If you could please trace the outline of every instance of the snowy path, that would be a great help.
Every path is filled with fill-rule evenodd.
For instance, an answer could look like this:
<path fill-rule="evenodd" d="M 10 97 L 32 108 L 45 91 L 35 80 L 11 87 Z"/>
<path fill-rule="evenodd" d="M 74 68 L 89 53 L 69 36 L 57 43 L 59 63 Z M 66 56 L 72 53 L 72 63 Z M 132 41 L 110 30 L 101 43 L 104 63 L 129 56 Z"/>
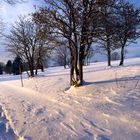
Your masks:
<path fill-rule="evenodd" d="M 17 91 L 17 88 L 13 86 L 9 87 L 7 85 L 3 84 L 2 83 L 1 92 L 7 95 L 9 95 L 1 99 L 5 101 L 6 102 L 2 102 L 3 106 L 5 106 L 5 111 L 8 112 L 6 116 L 10 116 L 10 119 L 12 123 L 15 132 L 18 132 L 18 135 L 22 136 L 26 139 L 40 139 L 45 140 L 45 138 L 54 139 L 91 139 L 96 136 L 92 135 L 98 133 L 103 135 L 110 134 L 110 131 L 109 131 L 98 126 L 91 121 L 86 115 L 90 109 L 88 109 L 84 107 L 82 107 L 82 104 L 74 99 L 73 103 L 68 101 L 73 97 L 67 96 L 65 100 L 62 101 L 62 97 L 57 100 L 56 99 L 48 96 L 46 97 L 43 95 L 37 96 L 38 93 L 32 92 L 34 91 L 24 89 L 22 93 L 22 88 L 18 89 Z M 34 95 L 31 100 L 31 94 Z M 82 97 L 85 101 L 86 97 Z M 20 91 L 17 95 L 18 90 Z M 9 91 L 11 92 L 6 92 Z M 15 96 L 16 93 L 16 98 Z M 39 128 L 41 127 L 42 129 Z M 34 129 L 29 129 L 32 128 Z"/>
<path fill-rule="evenodd" d="M 67 91 L 64 90 L 68 88 L 67 78 L 69 78 L 68 71 L 56 69 L 56 73 L 50 72 L 50 74 L 47 73 L 43 76 L 38 77 L 33 79 L 24 79 L 24 89 L 20 85 L 20 80 L 6 81 L 0 82 L 0 104 L 2 108 L 11 129 L 14 135 L 19 137 L 19 139 L 24 140 L 93 140 L 140 140 L 140 70 L 140 66 L 127 67 L 124 67 L 108 69 L 103 69 L 103 66 L 99 71 L 99 66 L 97 70 L 92 66 L 87 68 L 86 72 L 87 71 L 85 79 L 88 81 L 86 85 L 79 88 L 72 88 Z M 115 78 L 117 72 L 117 81 Z M 4 134 L 0 132 L 0 134 Z"/>
<path fill-rule="evenodd" d="M 0 140 L 14 140 L 18 139 L 18 135 L 17 137 L 16 135 L 11 127 L 10 128 L 9 122 L 6 117 L 1 106 L 0 107 Z"/>

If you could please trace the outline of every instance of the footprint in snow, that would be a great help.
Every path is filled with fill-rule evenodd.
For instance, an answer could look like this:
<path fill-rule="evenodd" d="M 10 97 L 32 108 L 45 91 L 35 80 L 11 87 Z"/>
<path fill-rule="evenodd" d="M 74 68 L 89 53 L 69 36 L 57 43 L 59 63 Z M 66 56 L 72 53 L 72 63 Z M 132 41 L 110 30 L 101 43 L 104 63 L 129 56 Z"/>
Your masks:
<path fill-rule="evenodd" d="M 111 140 L 109 138 L 103 135 L 98 135 L 96 139 L 97 140 Z"/>
<path fill-rule="evenodd" d="M 24 139 L 25 140 L 31 140 L 33 139 L 29 136 L 25 136 Z"/>
<path fill-rule="evenodd" d="M 45 108 L 39 108 L 35 110 L 35 114 L 36 116 L 40 115 L 44 113 Z"/>

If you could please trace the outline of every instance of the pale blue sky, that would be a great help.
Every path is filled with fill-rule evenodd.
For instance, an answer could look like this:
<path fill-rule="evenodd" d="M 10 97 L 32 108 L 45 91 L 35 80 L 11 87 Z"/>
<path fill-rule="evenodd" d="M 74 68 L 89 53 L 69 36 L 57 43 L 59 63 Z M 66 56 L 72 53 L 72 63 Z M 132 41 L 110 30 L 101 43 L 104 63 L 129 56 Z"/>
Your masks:
<path fill-rule="evenodd" d="M 6 28 L 5 32 L 9 32 L 7 31 L 10 30 L 10 26 L 17 20 L 20 15 L 27 15 L 32 12 L 33 12 L 35 8 L 33 7 L 36 5 L 41 5 L 41 1 L 39 0 L 28 0 L 28 2 L 20 4 L 12 5 L 6 4 L 8 3 L 2 2 L 0 4 L 0 16 L 3 20 L 3 21 L 5 24 L 5 28 Z M 12 58 L 12 55 L 11 54 L 6 52 L 4 46 L 2 45 L 0 45 L 0 62 L 2 61 L 6 62 L 7 60 Z M 0 44 L 2 44 L 1 42 Z"/>
<path fill-rule="evenodd" d="M 26 0 L 27 2 L 25 3 L 13 5 L 10 5 L 6 3 L 2 2 L 0 4 L 0 17 L 2 17 L 4 22 L 5 22 L 6 27 L 4 28 L 8 27 L 6 28 L 10 29 L 10 25 L 15 22 L 18 18 L 18 16 L 22 15 L 26 15 L 34 11 L 35 7 L 33 6 L 38 5 L 36 6 L 41 5 L 39 6 L 43 5 L 43 0 Z M 9 55 L 9 54 L 5 52 L 4 48 L 1 44 L 0 46 L 0 61 L 6 61 L 12 57 L 10 56 Z M 135 6 L 140 6 L 140 0 L 128 0 L 131 2 L 135 4 Z M 140 45 L 140 43 L 134 45 L 136 46 L 136 47 Z M 140 53 L 140 51 L 135 51 L 138 52 Z"/>
<path fill-rule="evenodd" d="M 137 5 L 140 5 L 140 0 L 128 0 L 131 2 Z"/>

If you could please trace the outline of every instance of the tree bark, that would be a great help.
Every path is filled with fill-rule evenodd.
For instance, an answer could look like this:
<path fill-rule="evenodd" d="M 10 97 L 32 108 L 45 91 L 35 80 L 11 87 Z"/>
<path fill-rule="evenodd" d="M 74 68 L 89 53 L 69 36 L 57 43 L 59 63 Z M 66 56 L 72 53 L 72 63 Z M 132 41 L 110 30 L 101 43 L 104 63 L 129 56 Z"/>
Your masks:
<path fill-rule="evenodd" d="M 35 75 L 39 74 L 38 73 L 39 60 L 39 59 L 38 57 L 37 62 L 35 68 Z"/>
<path fill-rule="evenodd" d="M 67 60 L 66 54 L 64 54 L 64 69 L 66 69 L 67 62 L 66 58 Z"/>
<path fill-rule="evenodd" d="M 32 66 L 30 69 L 30 76 L 33 77 L 34 77 L 34 70 Z"/>
<path fill-rule="evenodd" d="M 74 61 L 73 56 L 71 56 L 70 69 L 70 85 L 73 86 L 74 86 Z"/>
<path fill-rule="evenodd" d="M 76 47 L 75 49 L 71 50 L 71 55 L 70 70 L 70 85 L 73 86 L 77 87 L 78 86 L 79 76 L 79 70 L 77 66 L 78 62 L 78 55 Z"/>
<path fill-rule="evenodd" d="M 107 54 L 108 62 L 108 66 L 111 66 L 111 52 L 109 48 L 108 47 Z"/>
<path fill-rule="evenodd" d="M 33 60 L 31 60 L 30 62 L 29 60 L 29 65 L 30 77 L 34 77 L 34 67 Z"/>
<path fill-rule="evenodd" d="M 111 41 L 107 40 L 107 57 L 108 61 L 107 59 L 108 62 L 108 66 L 111 66 L 111 53 L 110 42 Z"/>
<path fill-rule="evenodd" d="M 122 66 L 124 63 L 124 46 L 122 46 L 121 49 L 121 57 L 120 64 L 118 65 Z"/>
<path fill-rule="evenodd" d="M 38 68 L 36 68 L 35 73 L 36 76 L 38 73 Z"/>
<path fill-rule="evenodd" d="M 80 82 L 79 85 L 83 85 L 83 67 L 84 61 L 83 63 L 84 57 L 84 48 L 83 50 L 84 46 L 81 46 L 80 48 L 79 61 L 79 78 Z"/>

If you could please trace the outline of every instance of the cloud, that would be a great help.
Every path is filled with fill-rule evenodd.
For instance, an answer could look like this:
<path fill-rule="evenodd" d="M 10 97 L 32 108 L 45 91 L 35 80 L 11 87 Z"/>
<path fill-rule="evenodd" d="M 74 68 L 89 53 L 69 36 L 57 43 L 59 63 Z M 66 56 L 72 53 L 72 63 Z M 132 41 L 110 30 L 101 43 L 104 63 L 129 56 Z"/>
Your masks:
<path fill-rule="evenodd" d="M 9 24 L 14 23 L 14 21 L 16 21 L 18 17 L 18 16 L 23 15 L 27 15 L 32 12 L 34 11 L 34 5 L 36 4 L 35 1 L 31 0 L 25 3 L 20 4 L 12 5 L 2 2 L 0 12 L 2 13 L 0 14 L 4 21 L 5 22 Z"/>

